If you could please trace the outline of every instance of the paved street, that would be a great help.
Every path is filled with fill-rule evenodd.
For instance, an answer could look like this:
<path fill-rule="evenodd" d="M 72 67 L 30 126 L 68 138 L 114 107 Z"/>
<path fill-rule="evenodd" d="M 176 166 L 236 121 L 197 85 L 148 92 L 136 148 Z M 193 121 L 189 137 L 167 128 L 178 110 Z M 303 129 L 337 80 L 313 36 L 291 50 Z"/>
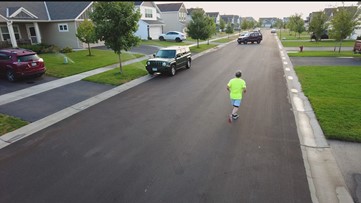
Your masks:
<path fill-rule="evenodd" d="M 175 77 L 159 76 L 113 97 L 2 149 L 0 156 L 0 202 L 286 202 L 311 202 L 294 116 L 288 98 L 282 65 L 275 39 L 271 35 L 265 34 L 262 44 L 239 45 L 235 42 L 219 50 L 200 57 L 193 61 L 192 69 L 179 71 Z M 226 122 L 231 109 L 227 92 L 225 88 L 228 81 L 238 69 L 242 69 L 248 90 L 240 110 L 240 119 L 230 125 Z"/>

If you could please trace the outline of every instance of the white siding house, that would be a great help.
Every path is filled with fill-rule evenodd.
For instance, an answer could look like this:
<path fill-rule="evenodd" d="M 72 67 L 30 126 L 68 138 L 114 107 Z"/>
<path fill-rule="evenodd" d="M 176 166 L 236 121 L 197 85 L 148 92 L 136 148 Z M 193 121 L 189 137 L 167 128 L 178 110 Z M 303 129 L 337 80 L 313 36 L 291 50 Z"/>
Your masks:
<path fill-rule="evenodd" d="M 159 8 L 157 6 L 154 2 L 142 1 L 136 1 L 135 4 L 136 9 L 139 9 L 142 16 L 138 23 L 138 29 L 135 33 L 135 35 L 139 37 L 143 40 L 152 39 L 158 39 L 159 35 L 162 34 L 163 30 L 164 23 L 162 20 Z"/>

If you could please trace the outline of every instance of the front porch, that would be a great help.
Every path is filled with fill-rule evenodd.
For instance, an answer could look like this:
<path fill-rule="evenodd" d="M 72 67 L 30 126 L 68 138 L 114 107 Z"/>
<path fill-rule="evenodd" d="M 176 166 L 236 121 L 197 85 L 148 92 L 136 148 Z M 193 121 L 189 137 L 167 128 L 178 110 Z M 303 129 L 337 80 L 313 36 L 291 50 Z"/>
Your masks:
<path fill-rule="evenodd" d="M 17 22 L 7 21 L 5 25 L 5 23 L 0 23 L 0 48 L 18 47 L 22 45 L 28 45 L 41 43 L 41 37 L 39 29 L 38 23 L 35 22 L 33 23 Z"/>

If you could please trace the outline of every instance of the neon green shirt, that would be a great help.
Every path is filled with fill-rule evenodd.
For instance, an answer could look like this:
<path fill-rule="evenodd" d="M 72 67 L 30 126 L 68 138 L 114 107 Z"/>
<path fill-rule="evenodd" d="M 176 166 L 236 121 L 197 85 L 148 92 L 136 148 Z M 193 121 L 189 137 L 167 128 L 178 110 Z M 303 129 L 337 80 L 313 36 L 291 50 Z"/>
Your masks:
<path fill-rule="evenodd" d="M 233 99 L 242 99 L 243 91 L 245 88 L 246 90 L 246 83 L 243 79 L 239 78 L 232 78 L 227 85 L 229 87 L 230 91 L 230 98 Z"/>

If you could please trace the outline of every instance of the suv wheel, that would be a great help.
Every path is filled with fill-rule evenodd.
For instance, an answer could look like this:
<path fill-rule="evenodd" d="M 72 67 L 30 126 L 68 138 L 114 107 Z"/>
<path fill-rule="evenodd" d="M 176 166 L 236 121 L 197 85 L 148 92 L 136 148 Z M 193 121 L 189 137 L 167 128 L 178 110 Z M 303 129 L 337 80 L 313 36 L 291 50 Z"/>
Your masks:
<path fill-rule="evenodd" d="M 243 43 L 246 44 L 248 43 L 246 39 Z"/>
<path fill-rule="evenodd" d="M 259 40 L 258 39 L 257 44 L 260 44 L 261 41 Z"/>
<path fill-rule="evenodd" d="M 169 73 L 170 76 L 174 76 L 176 73 L 176 69 L 174 64 L 172 65 L 171 65 Z"/>
<path fill-rule="evenodd" d="M 191 59 L 188 59 L 187 62 L 186 67 L 187 69 L 191 68 Z"/>
<path fill-rule="evenodd" d="M 8 70 L 6 73 L 6 77 L 8 81 L 13 82 L 15 81 L 15 76 L 12 70 Z"/>
<path fill-rule="evenodd" d="M 165 41 L 163 36 L 160 36 L 159 39 L 161 41 Z"/>
<path fill-rule="evenodd" d="M 175 40 L 177 42 L 181 42 L 182 40 L 181 39 L 177 37 Z"/>

